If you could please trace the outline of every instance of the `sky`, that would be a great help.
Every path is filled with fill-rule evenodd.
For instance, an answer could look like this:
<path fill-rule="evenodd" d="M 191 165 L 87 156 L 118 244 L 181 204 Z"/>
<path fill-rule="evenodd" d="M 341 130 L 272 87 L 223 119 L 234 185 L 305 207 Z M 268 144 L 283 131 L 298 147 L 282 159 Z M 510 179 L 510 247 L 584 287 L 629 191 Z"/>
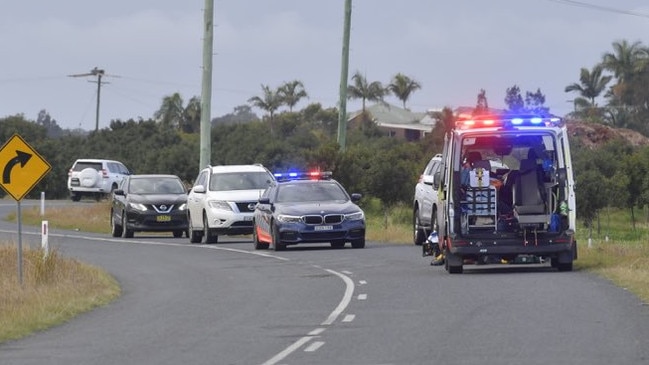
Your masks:
<path fill-rule="evenodd" d="M 523 92 L 540 90 L 546 97 L 546 106 L 557 116 L 572 111 L 575 94 L 563 91 L 567 85 L 578 82 L 581 67 L 592 68 L 612 46 L 614 41 L 627 40 L 649 46 L 649 3 L 645 0 L 447 0 L 352 0 L 349 64 L 349 77 L 359 70 L 368 80 L 389 84 L 394 75 L 401 72 L 423 86 L 412 94 L 406 106 L 413 111 L 475 105 L 479 91 L 484 88 L 490 108 L 503 108 L 506 90 L 516 84 Z M 33 121 L 43 109 L 63 128 L 94 130 L 97 98 L 97 78 L 92 76 L 70 77 L 91 72 L 94 66 L 105 71 L 100 91 L 100 129 L 108 127 L 111 120 L 148 119 L 160 108 L 163 97 L 179 92 L 185 101 L 201 94 L 205 0 L 113 0 L 106 2 L 83 0 L 4 0 L 0 17 L 0 118 L 20 114 Z M 338 106 L 340 84 L 345 0 L 214 0 L 214 28 L 211 118 L 228 114 L 252 97 L 262 95 L 262 84 L 274 89 L 295 79 L 302 82 L 309 97 L 296 106 L 297 110 L 316 101 L 326 108 Z M 360 109 L 360 101 L 347 101 L 348 113 Z M 401 107 L 401 101 L 390 95 L 385 101 Z M 264 111 L 253 109 L 260 116 Z"/>

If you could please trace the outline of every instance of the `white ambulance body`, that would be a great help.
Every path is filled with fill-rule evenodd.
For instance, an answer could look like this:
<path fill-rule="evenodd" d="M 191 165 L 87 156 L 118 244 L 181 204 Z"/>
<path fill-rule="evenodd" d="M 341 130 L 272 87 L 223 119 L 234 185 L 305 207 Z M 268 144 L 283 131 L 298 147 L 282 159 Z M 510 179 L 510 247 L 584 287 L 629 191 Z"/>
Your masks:
<path fill-rule="evenodd" d="M 450 273 L 462 273 L 464 263 L 512 262 L 529 257 L 551 260 L 552 266 L 560 271 L 571 271 L 577 252 L 575 234 L 576 216 L 573 172 L 567 130 L 560 118 L 529 116 L 482 116 L 457 121 L 456 128 L 446 134 L 440 173 L 434 178 L 439 185 L 439 206 L 436 223 L 440 248 L 445 254 L 446 270 Z"/>

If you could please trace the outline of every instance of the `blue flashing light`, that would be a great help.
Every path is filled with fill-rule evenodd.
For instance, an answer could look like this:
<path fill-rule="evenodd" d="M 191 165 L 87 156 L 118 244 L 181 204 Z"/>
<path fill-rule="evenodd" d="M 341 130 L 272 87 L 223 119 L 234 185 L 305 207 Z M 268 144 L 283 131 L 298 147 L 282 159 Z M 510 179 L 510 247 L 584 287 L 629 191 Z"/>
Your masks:
<path fill-rule="evenodd" d="M 299 180 L 307 180 L 305 179 L 314 180 L 319 180 L 330 179 L 333 173 L 329 171 L 310 171 L 308 172 L 295 172 L 275 173 L 273 174 L 278 181 Z"/>
<path fill-rule="evenodd" d="M 534 115 L 496 116 L 491 115 L 489 116 L 476 116 L 470 119 L 461 119 L 456 122 L 456 128 L 461 129 L 492 128 L 497 127 L 501 128 L 531 126 L 537 127 L 541 126 L 550 127 L 555 127 L 561 125 L 561 118 L 555 117 L 543 117 Z"/>

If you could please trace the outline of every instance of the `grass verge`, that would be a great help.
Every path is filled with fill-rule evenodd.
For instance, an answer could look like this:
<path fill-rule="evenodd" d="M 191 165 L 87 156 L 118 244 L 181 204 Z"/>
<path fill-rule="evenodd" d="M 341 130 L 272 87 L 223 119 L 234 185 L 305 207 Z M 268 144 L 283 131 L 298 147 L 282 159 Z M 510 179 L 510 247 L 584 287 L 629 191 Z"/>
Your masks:
<path fill-rule="evenodd" d="M 21 338 L 34 332 L 60 324 L 79 314 L 110 302 L 119 296 L 120 288 L 114 278 L 100 268 L 94 267 L 75 260 L 62 257 L 56 250 L 52 250 L 46 255 L 44 251 L 22 247 L 22 286 L 20 282 L 17 255 L 17 245 L 10 243 L 0 244 L 0 290 L 3 294 L 0 298 L 0 342 Z"/>

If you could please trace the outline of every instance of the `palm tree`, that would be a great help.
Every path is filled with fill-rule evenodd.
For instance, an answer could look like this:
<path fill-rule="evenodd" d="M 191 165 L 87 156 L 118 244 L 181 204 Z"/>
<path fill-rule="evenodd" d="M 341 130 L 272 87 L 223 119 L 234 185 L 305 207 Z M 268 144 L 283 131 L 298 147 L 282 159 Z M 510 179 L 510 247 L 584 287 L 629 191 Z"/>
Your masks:
<path fill-rule="evenodd" d="M 581 68 L 580 75 L 580 83 L 574 83 L 567 86 L 566 85 L 565 92 L 571 92 L 575 91 L 579 93 L 579 97 L 575 98 L 575 104 L 584 107 L 596 107 L 595 99 L 605 90 L 606 86 L 611 80 L 613 76 L 603 76 L 603 66 L 600 64 L 593 67 L 592 71 L 585 68 Z"/>
<path fill-rule="evenodd" d="M 388 92 L 379 81 L 375 81 L 369 84 L 364 76 L 358 71 L 352 76 L 353 85 L 348 85 L 347 93 L 349 99 L 362 99 L 362 110 L 365 115 L 365 106 L 366 100 L 371 101 L 383 101 L 383 98 Z"/>
<path fill-rule="evenodd" d="M 631 44 L 625 40 L 614 42 L 613 45 L 614 53 L 607 52 L 603 56 L 601 65 L 607 70 L 611 71 L 618 80 L 619 83 L 623 83 L 629 80 L 633 74 L 639 72 L 649 59 L 649 49 L 642 46 L 641 42 L 637 41 Z"/>
<path fill-rule="evenodd" d="M 200 131 L 201 113 L 201 99 L 197 96 L 193 96 L 188 102 L 184 110 L 183 117 L 184 121 L 183 126 L 183 131 L 189 133 L 197 133 Z"/>
<path fill-rule="evenodd" d="M 261 86 L 264 95 L 251 97 L 248 101 L 251 105 L 265 111 L 269 114 L 269 119 L 271 134 L 273 134 L 273 119 L 275 111 L 282 105 L 283 101 L 281 93 L 277 90 L 274 91 L 270 89 L 270 87 L 262 84 Z"/>
<path fill-rule="evenodd" d="M 289 111 L 292 112 L 295 105 L 303 98 L 308 98 L 308 95 L 305 90 L 302 82 L 297 80 L 293 80 L 295 81 L 288 82 L 283 85 L 278 89 L 278 93 L 280 94 L 284 104 L 285 104 L 289 107 Z"/>
<path fill-rule="evenodd" d="M 395 95 L 398 99 L 402 101 L 403 107 L 406 110 L 406 102 L 414 91 L 421 89 L 421 84 L 405 75 L 398 73 L 393 77 L 391 84 L 388 85 L 387 89 Z"/>
<path fill-rule="evenodd" d="M 162 125 L 178 129 L 183 125 L 184 113 L 183 100 L 180 94 L 176 92 L 176 93 L 164 97 L 160 109 L 154 113 L 154 117 L 159 120 Z"/>

